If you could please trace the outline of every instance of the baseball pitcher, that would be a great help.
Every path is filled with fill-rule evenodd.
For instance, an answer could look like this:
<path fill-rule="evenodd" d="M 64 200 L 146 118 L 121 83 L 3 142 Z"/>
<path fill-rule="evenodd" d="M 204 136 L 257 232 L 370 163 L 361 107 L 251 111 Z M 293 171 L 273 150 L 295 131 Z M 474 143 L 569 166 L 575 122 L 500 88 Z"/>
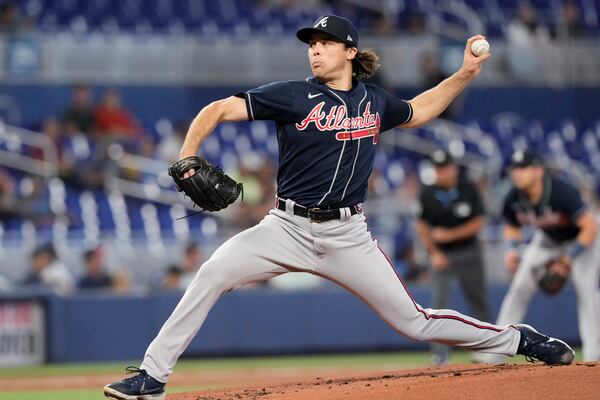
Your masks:
<path fill-rule="evenodd" d="M 529 326 L 499 326 L 477 320 L 452 310 L 425 309 L 414 301 L 368 230 L 361 204 L 366 199 L 368 178 L 372 170 L 379 135 L 395 127 L 418 127 L 437 117 L 463 89 L 475 78 L 490 55 L 474 56 L 470 49 L 472 42 L 483 37 L 478 35 L 467 40 L 462 69 L 434 88 L 408 101 L 401 100 L 374 85 L 366 84 L 361 81 L 373 75 L 378 66 L 378 57 L 371 51 L 358 49 L 359 35 L 350 20 L 329 14 L 318 19 L 313 26 L 298 30 L 297 37 L 308 45 L 307 54 L 313 76 L 305 80 L 274 82 L 213 103 L 203 108 L 191 124 L 180 153 L 181 159 L 170 169 L 180 189 L 206 209 L 216 211 L 230 204 L 239 195 L 240 187 L 218 169 L 196 156 L 202 142 L 221 122 L 252 120 L 270 120 L 276 123 L 279 148 L 279 164 L 277 178 L 277 197 L 273 208 L 259 224 L 229 239 L 202 265 L 177 306 L 147 350 L 141 365 L 127 369 L 136 375 L 105 387 L 104 394 L 115 399 L 164 399 L 167 381 L 177 360 L 200 328 L 210 310 L 222 294 L 248 284 L 289 272 L 302 271 L 325 277 L 357 295 L 398 332 L 415 339 L 432 341 L 469 349 L 509 355 L 524 354 L 551 364 L 569 364 L 575 355 L 564 342 L 542 335 Z"/>

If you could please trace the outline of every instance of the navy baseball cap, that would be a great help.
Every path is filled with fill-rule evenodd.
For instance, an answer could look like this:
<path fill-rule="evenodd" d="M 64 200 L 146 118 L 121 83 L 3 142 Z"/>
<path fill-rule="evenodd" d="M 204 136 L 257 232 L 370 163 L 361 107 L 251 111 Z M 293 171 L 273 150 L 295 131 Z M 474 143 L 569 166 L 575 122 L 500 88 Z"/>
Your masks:
<path fill-rule="evenodd" d="M 330 35 L 344 43 L 349 47 L 358 47 L 358 34 L 357 30 L 351 22 L 346 18 L 334 15 L 326 15 L 318 18 L 312 27 L 306 27 L 298 30 L 296 34 L 299 40 L 308 44 L 311 37 L 314 33 L 322 32 Z"/>
<path fill-rule="evenodd" d="M 449 165 L 456 163 L 455 162 L 453 158 L 448 151 L 443 150 L 439 149 L 441 150 L 435 150 L 432 154 L 430 158 L 430 160 L 434 166 L 439 167 L 441 167 Z"/>
<path fill-rule="evenodd" d="M 540 158 L 534 153 L 530 151 L 526 150 L 516 150 L 511 157 L 509 166 L 512 168 L 524 168 L 532 166 L 541 166 L 542 162 Z"/>

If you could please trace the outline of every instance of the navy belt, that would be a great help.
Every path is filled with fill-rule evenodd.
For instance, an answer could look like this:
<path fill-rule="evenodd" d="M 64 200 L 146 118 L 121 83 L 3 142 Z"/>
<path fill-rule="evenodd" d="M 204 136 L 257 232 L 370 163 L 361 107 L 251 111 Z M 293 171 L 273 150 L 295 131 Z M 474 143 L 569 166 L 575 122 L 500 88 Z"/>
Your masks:
<path fill-rule="evenodd" d="M 342 215 L 342 212 L 340 208 L 323 208 L 315 207 L 309 208 L 294 204 L 293 211 L 294 215 L 307 218 L 311 221 L 318 222 L 340 219 Z M 350 209 L 350 215 L 354 215 L 362 212 L 362 209 L 357 205 L 346 207 Z M 286 211 L 286 201 L 282 199 L 277 199 L 277 208 L 282 211 Z"/>

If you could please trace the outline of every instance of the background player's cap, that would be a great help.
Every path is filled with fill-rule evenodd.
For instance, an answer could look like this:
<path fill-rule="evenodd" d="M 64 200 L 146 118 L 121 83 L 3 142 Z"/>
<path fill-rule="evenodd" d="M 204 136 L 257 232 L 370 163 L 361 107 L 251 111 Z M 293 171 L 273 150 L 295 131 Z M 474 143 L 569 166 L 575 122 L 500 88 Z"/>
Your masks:
<path fill-rule="evenodd" d="M 534 153 L 530 151 L 526 150 L 517 150 L 512 154 L 510 162 L 510 168 L 523 168 L 533 166 L 538 166 L 542 165 L 541 159 Z"/>
<path fill-rule="evenodd" d="M 434 166 L 439 167 L 441 167 L 449 165 L 454 164 L 454 160 L 450 153 L 447 151 L 439 149 L 440 150 L 435 150 L 432 154 L 430 158 L 430 160 Z"/>
<path fill-rule="evenodd" d="M 303 28 L 298 30 L 296 34 L 299 40 L 305 43 L 309 43 L 310 38 L 313 33 L 320 32 L 326 33 L 334 37 L 344 43 L 349 47 L 358 47 L 358 34 L 357 30 L 351 22 L 346 18 L 334 15 L 326 15 L 318 18 L 312 27 Z"/>

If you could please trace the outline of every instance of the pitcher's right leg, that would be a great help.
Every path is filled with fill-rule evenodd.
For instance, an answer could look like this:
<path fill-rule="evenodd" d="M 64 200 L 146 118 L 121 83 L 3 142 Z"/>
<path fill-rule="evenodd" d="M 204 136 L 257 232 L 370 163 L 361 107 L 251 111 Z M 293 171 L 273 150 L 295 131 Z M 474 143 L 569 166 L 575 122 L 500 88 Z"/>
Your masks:
<path fill-rule="evenodd" d="M 179 303 L 154 340 L 147 349 L 141 368 L 146 370 L 151 376 L 162 382 L 166 382 L 178 358 L 188 345 L 203 323 L 209 311 L 222 294 L 250 283 L 265 280 L 291 270 L 304 268 L 311 264 L 313 258 L 311 237 L 278 216 L 269 213 L 261 223 L 231 238 L 215 251 L 208 261 L 202 265 Z"/>

